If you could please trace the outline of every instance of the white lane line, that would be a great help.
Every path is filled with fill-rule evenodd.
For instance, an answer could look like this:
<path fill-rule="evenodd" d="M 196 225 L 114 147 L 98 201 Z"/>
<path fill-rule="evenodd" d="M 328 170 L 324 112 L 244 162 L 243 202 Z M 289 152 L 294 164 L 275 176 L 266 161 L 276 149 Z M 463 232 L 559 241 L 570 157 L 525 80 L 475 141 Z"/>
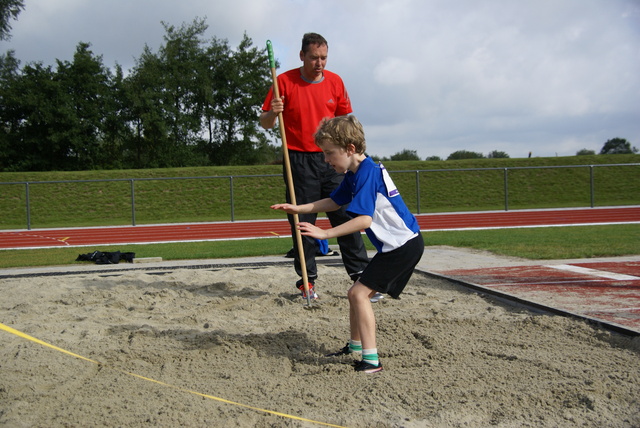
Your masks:
<path fill-rule="evenodd" d="M 610 313 L 623 312 L 636 311 L 640 310 L 640 307 L 631 307 L 627 308 L 623 307 L 624 308 L 619 308 L 601 309 L 590 311 L 585 311 L 585 313 L 595 314 L 600 313 Z"/>
<path fill-rule="evenodd" d="M 486 287 L 520 286 L 524 286 L 525 287 L 542 285 L 547 286 L 552 286 L 556 285 L 563 286 L 569 286 L 573 284 L 583 285 L 586 280 L 577 280 L 565 281 L 559 280 L 561 281 L 550 281 L 534 282 L 530 281 L 522 282 L 513 282 L 497 283 L 481 284 L 481 286 Z M 589 281 L 594 283 L 601 282 L 607 282 L 607 279 L 600 279 L 602 280 L 595 279 Z"/>
<path fill-rule="evenodd" d="M 562 264 L 560 265 L 545 265 L 545 267 L 578 273 L 595 276 L 603 278 L 618 280 L 639 280 L 640 277 L 610 272 L 588 268 L 570 265 Z"/>

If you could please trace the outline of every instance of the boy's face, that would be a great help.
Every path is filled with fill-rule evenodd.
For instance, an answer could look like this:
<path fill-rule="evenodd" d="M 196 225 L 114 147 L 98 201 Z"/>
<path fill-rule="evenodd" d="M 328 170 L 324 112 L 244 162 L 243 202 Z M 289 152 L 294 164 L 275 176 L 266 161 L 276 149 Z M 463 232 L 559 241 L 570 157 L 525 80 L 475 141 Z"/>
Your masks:
<path fill-rule="evenodd" d="M 351 159 L 350 152 L 341 147 L 338 146 L 329 140 L 322 140 L 318 145 L 323 151 L 326 163 L 329 163 L 334 170 L 339 173 L 345 173 L 351 166 Z"/>

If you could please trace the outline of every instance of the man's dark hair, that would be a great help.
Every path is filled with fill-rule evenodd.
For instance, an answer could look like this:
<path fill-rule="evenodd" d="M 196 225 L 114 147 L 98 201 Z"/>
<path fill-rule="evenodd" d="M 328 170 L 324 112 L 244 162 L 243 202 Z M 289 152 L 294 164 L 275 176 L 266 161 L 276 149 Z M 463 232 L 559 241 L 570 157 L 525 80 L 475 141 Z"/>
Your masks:
<path fill-rule="evenodd" d="M 328 49 L 328 43 L 324 37 L 319 34 L 315 33 L 305 33 L 302 39 L 302 45 L 301 50 L 306 53 L 310 45 L 317 45 L 319 46 L 326 45 Z"/>

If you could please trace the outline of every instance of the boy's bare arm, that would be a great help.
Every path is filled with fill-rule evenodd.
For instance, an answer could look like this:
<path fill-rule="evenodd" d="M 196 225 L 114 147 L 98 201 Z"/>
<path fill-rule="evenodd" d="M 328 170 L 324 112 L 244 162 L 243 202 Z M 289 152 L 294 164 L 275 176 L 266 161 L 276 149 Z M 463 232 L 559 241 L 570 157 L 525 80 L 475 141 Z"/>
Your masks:
<path fill-rule="evenodd" d="M 324 230 L 310 223 L 305 222 L 301 222 L 298 224 L 298 228 L 303 235 L 310 236 L 317 239 L 329 239 L 351 234 L 357 232 L 359 232 L 369 227 L 372 222 L 372 216 L 360 215 L 334 228 Z"/>
<path fill-rule="evenodd" d="M 287 204 L 276 204 L 271 206 L 271 209 L 282 210 L 290 214 L 306 214 L 322 212 L 331 212 L 336 210 L 341 207 L 330 198 L 326 198 L 311 203 L 299 205 Z"/>

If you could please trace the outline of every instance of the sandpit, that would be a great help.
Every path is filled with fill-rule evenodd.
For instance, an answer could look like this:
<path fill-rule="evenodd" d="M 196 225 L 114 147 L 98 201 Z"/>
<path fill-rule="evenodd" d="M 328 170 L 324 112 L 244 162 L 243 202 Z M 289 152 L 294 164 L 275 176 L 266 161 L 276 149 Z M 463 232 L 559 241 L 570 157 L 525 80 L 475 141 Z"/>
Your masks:
<path fill-rule="evenodd" d="M 638 341 L 570 318 L 533 313 L 521 308 L 512 307 L 468 291 L 458 285 L 417 272 L 400 300 L 384 299 L 374 306 L 378 324 L 378 346 L 385 371 L 371 375 L 353 372 L 350 357 L 328 358 L 323 355 L 341 348 L 348 338 L 348 278 L 341 267 L 321 266 L 318 286 L 320 301 L 307 309 L 292 285 L 295 280 L 291 266 L 259 266 L 180 269 L 158 272 L 145 269 L 11 278 L 1 280 L 1 324 L 98 363 L 83 360 L 8 332 L 0 330 L 0 425 L 14 427 L 102 426 L 225 427 L 341 426 L 356 427 L 551 427 L 563 426 L 624 427 L 640 426 L 640 354 Z"/>

